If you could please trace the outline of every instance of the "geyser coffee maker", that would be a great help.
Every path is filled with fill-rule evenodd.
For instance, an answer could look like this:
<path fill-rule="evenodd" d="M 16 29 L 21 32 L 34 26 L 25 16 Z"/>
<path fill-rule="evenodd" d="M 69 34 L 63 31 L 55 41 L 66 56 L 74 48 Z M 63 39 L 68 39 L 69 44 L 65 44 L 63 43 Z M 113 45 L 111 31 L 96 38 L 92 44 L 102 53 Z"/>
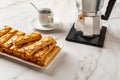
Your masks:
<path fill-rule="evenodd" d="M 101 15 L 101 10 L 104 3 L 104 0 L 82 0 L 82 14 L 78 14 L 78 21 L 82 23 L 83 27 L 83 30 L 77 30 L 75 24 L 77 23 L 74 23 L 69 33 L 66 38 L 66 40 L 74 42 L 86 44 L 99 47 L 103 47 L 104 43 L 104 41 L 106 33 L 107 27 L 101 25 L 101 19 L 106 20 L 108 19 L 110 15 L 116 1 L 117 0 L 109 0 L 106 10 L 105 15 Z M 81 28 L 81 25 L 78 25 L 78 27 L 80 26 Z"/>

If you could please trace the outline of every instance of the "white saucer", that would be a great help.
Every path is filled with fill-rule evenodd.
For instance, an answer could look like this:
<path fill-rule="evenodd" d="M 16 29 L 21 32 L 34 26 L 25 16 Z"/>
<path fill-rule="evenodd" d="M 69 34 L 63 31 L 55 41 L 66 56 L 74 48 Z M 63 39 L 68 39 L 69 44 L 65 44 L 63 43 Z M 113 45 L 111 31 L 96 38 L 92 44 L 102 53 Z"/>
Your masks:
<path fill-rule="evenodd" d="M 53 30 L 59 27 L 60 22 L 55 16 L 54 21 L 54 23 L 46 27 L 47 26 L 42 26 L 40 23 L 38 18 L 36 17 L 32 19 L 31 23 L 33 27 L 34 28 L 40 30 L 44 30 L 45 31 L 49 30 Z"/>

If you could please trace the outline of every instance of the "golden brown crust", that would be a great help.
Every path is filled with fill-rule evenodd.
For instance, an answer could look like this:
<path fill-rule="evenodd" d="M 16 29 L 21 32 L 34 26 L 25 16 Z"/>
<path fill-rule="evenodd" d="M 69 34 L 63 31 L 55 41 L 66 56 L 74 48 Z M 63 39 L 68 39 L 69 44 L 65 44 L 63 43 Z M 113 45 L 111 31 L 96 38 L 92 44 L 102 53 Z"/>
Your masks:
<path fill-rule="evenodd" d="M 50 53 L 49 52 L 45 59 L 44 65 L 47 66 L 51 61 L 57 54 L 60 50 L 60 47 L 59 46 L 55 46 Z"/>
<path fill-rule="evenodd" d="M 17 37 L 17 38 L 14 42 L 14 43 L 16 46 L 20 46 L 26 43 L 28 43 L 34 41 L 40 40 L 42 37 L 40 33 L 38 32 L 32 32 L 32 33 L 28 35 L 22 36 Z"/>
<path fill-rule="evenodd" d="M 4 35 L 10 31 L 11 29 L 12 28 L 8 26 L 4 26 L 4 29 L 0 30 L 0 37 Z"/>
<path fill-rule="evenodd" d="M 42 38 L 42 35 L 40 33 L 36 32 L 34 32 L 29 35 L 25 35 L 25 33 L 17 30 L 11 29 L 11 27 L 5 26 L 5 28 L 1 30 L 0 31 L 0 51 L 5 53 L 19 58 L 33 63 L 37 64 L 41 66 L 47 66 L 56 55 L 59 52 L 60 48 L 59 46 L 56 46 L 56 41 L 52 38 L 54 37 L 48 36 L 46 36 Z"/>
<path fill-rule="evenodd" d="M 41 66 L 46 66 L 50 63 L 60 50 L 60 47 L 59 46 L 55 46 L 47 55 L 44 59 L 43 61 L 39 61 L 38 59 L 37 64 Z"/>
<path fill-rule="evenodd" d="M 0 45 L 1 45 L 10 39 L 18 30 L 15 30 L 13 29 L 11 30 L 6 34 L 0 38 Z"/>
<path fill-rule="evenodd" d="M 43 61 L 47 54 L 52 50 L 56 43 L 55 41 L 49 45 L 46 46 L 41 49 L 37 52 L 31 55 L 26 55 L 26 56 L 30 61 L 35 62 L 39 60 L 39 61 Z"/>
<path fill-rule="evenodd" d="M 13 54 L 20 57 L 20 56 L 24 56 L 24 58 L 26 54 L 25 51 L 25 47 L 26 47 L 34 43 L 35 42 L 29 42 L 31 43 L 27 43 L 23 46 L 19 48 L 18 47 L 14 47 L 13 45 L 14 50 L 13 48 Z M 26 59 L 28 59 L 27 56 Z"/>
<path fill-rule="evenodd" d="M 14 53 L 9 49 L 7 48 L 3 48 L 2 46 L 2 52 L 9 54 L 10 54 Z"/>
<path fill-rule="evenodd" d="M 37 60 L 41 60 L 42 61 L 46 56 L 53 48 L 56 44 L 55 40 L 52 44 L 48 45 L 41 49 L 33 55 L 35 59 L 36 58 Z"/>
<path fill-rule="evenodd" d="M 52 37 L 48 36 L 45 37 L 38 41 L 29 46 L 25 47 L 25 52 L 27 56 L 28 54 L 28 56 L 33 54 L 38 51 L 42 48 L 52 43 L 54 40 Z"/>
<path fill-rule="evenodd" d="M 3 47 L 6 48 L 10 48 L 13 44 L 13 43 L 16 39 L 18 36 L 24 36 L 26 34 L 24 32 L 18 31 L 15 35 L 11 37 L 8 41 L 3 44 Z"/>

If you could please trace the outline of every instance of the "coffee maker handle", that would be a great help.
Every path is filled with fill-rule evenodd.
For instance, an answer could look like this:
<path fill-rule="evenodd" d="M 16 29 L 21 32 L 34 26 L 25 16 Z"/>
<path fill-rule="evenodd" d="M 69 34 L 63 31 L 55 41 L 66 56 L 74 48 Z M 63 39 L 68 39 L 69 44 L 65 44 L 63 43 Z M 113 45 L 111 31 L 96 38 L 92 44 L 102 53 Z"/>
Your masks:
<path fill-rule="evenodd" d="M 101 17 L 103 20 L 108 20 L 109 17 L 115 4 L 116 0 L 109 0 L 108 5 L 104 16 L 103 14 Z"/>

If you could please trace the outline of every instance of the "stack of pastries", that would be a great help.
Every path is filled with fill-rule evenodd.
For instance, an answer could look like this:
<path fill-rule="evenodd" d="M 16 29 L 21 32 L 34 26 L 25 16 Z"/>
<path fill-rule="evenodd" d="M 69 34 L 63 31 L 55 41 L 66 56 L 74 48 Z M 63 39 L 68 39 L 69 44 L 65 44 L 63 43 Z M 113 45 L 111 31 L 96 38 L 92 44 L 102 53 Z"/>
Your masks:
<path fill-rule="evenodd" d="M 60 47 L 56 45 L 56 41 L 50 36 L 42 36 L 41 33 L 37 32 L 33 32 L 29 34 L 27 34 L 18 30 L 12 29 L 12 28 L 8 26 L 4 26 L 4 28 L 0 30 L 0 51 L 3 52 L 5 53 L 3 54 L 8 54 L 19 58 L 36 64 L 44 67 L 45 65 L 46 67 L 57 54 L 60 50 Z"/>

